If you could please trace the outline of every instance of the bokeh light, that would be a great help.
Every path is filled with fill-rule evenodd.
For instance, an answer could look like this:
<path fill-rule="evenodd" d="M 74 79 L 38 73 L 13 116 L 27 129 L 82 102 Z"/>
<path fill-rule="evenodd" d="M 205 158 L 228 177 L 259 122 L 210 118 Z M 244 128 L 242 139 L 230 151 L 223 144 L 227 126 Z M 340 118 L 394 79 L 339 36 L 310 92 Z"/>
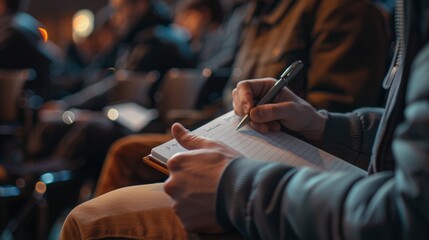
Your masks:
<path fill-rule="evenodd" d="M 94 16 L 93 12 L 87 9 L 83 9 L 78 11 L 74 14 L 72 21 L 73 37 L 74 41 L 79 41 L 79 39 L 85 38 L 91 34 L 94 28 Z"/>
<path fill-rule="evenodd" d="M 47 188 L 46 184 L 44 182 L 40 181 L 36 183 L 35 187 L 35 191 L 40 194 L 44 194 L 46 192 Z"/>
<path fill-rule="evenodd" d="M 108 110 L 107 115 L 107 116 L 110 120 L 115 121 L 118 119 L 119 115 L 119 113 L 117 109 L 113 108 L 112 108 Z"/>
<path fill-rule="evenodd" d="M 38 28 L 39 31 L 45 43 L 46 42 L 48 41 L 48 33 L 46 29 L 42 28 Z"/>
<path fill-rule="evenodd" d="M 76 119 L 76 118 L 75 114 L 71 111 L 65 111 L 62 116 L 62 119 L 65 124 L 70 125 L 74 123 Z"/>

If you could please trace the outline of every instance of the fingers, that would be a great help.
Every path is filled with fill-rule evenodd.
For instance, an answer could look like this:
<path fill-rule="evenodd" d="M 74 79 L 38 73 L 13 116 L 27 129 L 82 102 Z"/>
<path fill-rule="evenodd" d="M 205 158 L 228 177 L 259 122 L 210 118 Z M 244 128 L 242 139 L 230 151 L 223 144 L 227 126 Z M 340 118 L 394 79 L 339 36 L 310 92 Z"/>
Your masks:
<path fill-rule="evenodd" d="M 250 118 L 251 118 L 253 122 L 260 123 L 266 123 L 275 121 L 280 120 L 286 120 L 287 118 L 294 117 L 295 110 L 295 103 L 291 102 L 282 102 L 284 103 L 268 104 L 258 106 L 254 108 L 250 111 Z"/>
<path fill-rule="evenodd" d="M 277 132 L 281 130 L 281 125 L 279 121 L 273 121 L 275 122 L 262 123 L 250 122 L 250 126 L 257 131 L 264 134 L 270 131 L 275 132 Z"/>
<path fill-rule="evenodd" d="M 200 150 L 196 150 L 185 152 L 177 153 L 174 155 L 167 161 L 168 169 L 173 172 L 177 172 L 183 170 L 189 163 L 189 159 L 192 159 L 196 157 L 200 157 L 203 156 L 211 151 L 207 149 L 198 149 Z"/>
<path fill-rule="evenodd" d="M 235 113 L 240 116 L 243 116 L 249 113 L 250 109 L 254 106 L 254 99 L 260 99 L 274 84 L 277 80 L 270 78 L 266 78 L 264 79 L 257 79 L 251 80 L 241 81 L 233 91 L 232 95 L 233 97 L 233 104 Z"/>

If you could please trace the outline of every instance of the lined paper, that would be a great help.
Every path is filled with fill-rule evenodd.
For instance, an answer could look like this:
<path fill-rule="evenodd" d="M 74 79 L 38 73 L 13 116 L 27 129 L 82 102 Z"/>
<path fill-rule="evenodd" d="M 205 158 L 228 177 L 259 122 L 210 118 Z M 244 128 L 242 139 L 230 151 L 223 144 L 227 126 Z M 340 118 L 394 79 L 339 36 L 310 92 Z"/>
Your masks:
<path fill-rule="evenodd" d="M 286 163 L 292 166 L 301 167 L 305 166 L 323 170 L 342 171 L 353 171 L 364 175 L 366 172 L 359 168 L 305 142 L 284 132 L 270 132 L 266 134 L 262 134 L 254 130 L 248 126 L 246 126 L 237 131 L 235 129 L 241 119 L 231 111 L 203 126 L 193 131 L 194 134 L 219 140 L 230 147 L 234 149 L 247 158 L 265 161 L 274 161 Z M 172 140 L 152 149 L 152 156 L 164 163 L 176 153 L 186 151 L 175 139 Z"/>

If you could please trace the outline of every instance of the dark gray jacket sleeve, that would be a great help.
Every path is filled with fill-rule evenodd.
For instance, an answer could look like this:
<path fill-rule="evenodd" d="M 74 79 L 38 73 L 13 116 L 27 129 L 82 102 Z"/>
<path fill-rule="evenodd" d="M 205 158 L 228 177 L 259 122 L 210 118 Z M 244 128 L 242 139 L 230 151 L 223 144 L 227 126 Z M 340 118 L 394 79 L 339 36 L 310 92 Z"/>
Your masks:
<path fill-rule="evenodd" d="M 328 116 L 328 118 L 322 142 L 323 143 L 319 147 L 322 149 L 366 170 L 368 167 L 373 144 L 375 137 L 384 109 L 382 108 L 362 108 L 350 113 L 343 114 L 331 113 L 324 111 L 319 111 Z"/>
<path fill-rule="evenodd" d="M 405 110 L 405 120 L 396 130 L 396 135 L 392 147 L 396 163 L 395 171 L 387 171 L 364 177 L 346 173 L 327 173 L 305 168 L 299 169 L 278 163 L 264 163 L 247 159 L 237 159 L 228 165 L 222 176 L 218 191 L 216 211 L 219 223 L 226 229 L 236 229 L 248 239 L 429 239 L 429 116 L 429 47 L 414 62 L 407 95 L 407 106 Z"/>

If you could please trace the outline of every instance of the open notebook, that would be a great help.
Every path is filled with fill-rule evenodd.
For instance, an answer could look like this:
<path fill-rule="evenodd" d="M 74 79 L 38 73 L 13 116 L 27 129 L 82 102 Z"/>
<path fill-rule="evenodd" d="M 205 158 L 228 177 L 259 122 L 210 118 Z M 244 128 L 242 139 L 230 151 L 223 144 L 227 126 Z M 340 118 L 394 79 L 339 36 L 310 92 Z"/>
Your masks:
<path fill-rule="evenodd" d="M 247 125 L 236 132 L 235 128 L 241 119 L 231 111 L 221 116 L 201 127 L 193 131 L 194 134 L 219 140 L 239 152 L 247 158 L 265 161 L 271 161 L 282 162 L 294 166 L 301 167 L 305 166 L 328 171 L 352 171 L 361 174 L 366 174 L 365 171 L 334 156 L 303 141 L 284 132 L 271 132 L 267 134 L 262 134 L 254 130 Z M 151 154 L 143 159 L 145 163 L 161 171 L 168 175 L 167 160 L 176 153 L 188 150 L 180 146 L 175 139 L 174 139 L 152 149 Z"/>

